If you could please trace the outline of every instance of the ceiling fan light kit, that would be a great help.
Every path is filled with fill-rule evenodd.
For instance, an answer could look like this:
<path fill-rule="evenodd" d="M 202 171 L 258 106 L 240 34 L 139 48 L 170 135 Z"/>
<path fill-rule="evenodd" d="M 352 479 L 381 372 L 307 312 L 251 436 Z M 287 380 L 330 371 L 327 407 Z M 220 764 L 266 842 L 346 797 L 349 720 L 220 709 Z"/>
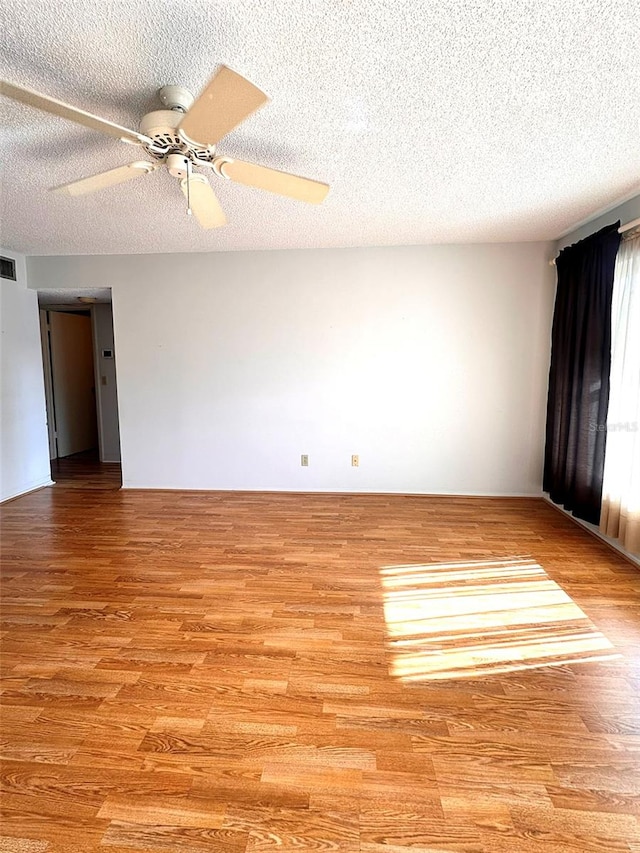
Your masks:
<path fill-rule="evenodd" d="M 197 99 L 184 87 L 173 85 L 164 86 L 157 92 L 163 109 L 152 111 L 142 118 L 139 131 L 133 131 L 55 99 L 5 81 L 0 81 L 0 93 L 12 99 L 107 134 L 129 144 L 141 145 L 153 162 L 137 161 L 57 187 L 53 191 L 70 196 L 78 196 L 97 191 L 150 173 L 163 166 L 181 182 L 181 188 L 187 200 L 188 210 L 204 229 L 218 228 L 226 223 L 225 215 L 205 175 L 194 171 L 194 167 L 211 169 L 217 177 L 310 203 L 320 204 L 328 194 L 329 186 L 324 183 L 255 164 L 217 155 L 217 142 L 267 102 L 267 96 L 252 83 L 226 66 L 221 67 Z"/>

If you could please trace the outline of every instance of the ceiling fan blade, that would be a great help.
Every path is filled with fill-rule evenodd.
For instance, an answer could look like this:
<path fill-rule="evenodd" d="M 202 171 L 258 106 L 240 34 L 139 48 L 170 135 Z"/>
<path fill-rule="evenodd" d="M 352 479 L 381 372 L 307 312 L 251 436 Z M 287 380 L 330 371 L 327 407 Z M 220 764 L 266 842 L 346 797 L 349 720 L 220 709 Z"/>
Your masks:
<path fill-rule="evenodd" d="M 222 66 L 196 100 L 182 120 L 179 129 L 191 140 L 203 145 L 214 145 L 223 137 L 268 101 L 268 97 L 249 81 L 226 66 Z"/>
<path fill-rule="evenodd" d="M 157 168 L 156 164 L 143 161 L 138 161 L 91 176 L 52 189 L 52 191 L 72 196 L 78 196 L 94 192 L 132 179 L 151 172 Z"/>
<path fill-rule="evenodd" d="M 247 162 L 225 158 L 220 158 L 213 163 L 216 171 L 224 177 L 236 182 L 289 197 L 309 203 L 318 204 L 323 201 L 329 190 L 328 184 Z"/>
<path fill-rule="evenodd" d="M 95 130 L 134 144 L 152 142 L 149 138 L 141 134 L 67 104 L 58 100 L 3 80 L 0 83 L 0 94 L 25 104 L 75 122 Z"/>
<path fill-rule="evenodd" d="M 210 229 L 226 225 L 226 217 L 212 188 L 204 176 L 199 174 L 193 174 L 188 178 L 181 180 L 182 191 L 189 202 L 192 211 L 202 228 Z"/>

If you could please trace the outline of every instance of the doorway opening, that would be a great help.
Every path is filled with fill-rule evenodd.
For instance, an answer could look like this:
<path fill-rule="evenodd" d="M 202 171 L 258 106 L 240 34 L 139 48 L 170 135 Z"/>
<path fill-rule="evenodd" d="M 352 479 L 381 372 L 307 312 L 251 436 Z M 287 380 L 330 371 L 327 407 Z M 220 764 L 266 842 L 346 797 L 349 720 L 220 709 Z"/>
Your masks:
<path fill-rule="evenodd" d="M 58 486 L 97 489 L 119 489 L 121 485 L 120 445 L 111 292 L 108 288 L 89 293 L 82 291 L 38 291 L 47 420 L 52 479 Z"/>

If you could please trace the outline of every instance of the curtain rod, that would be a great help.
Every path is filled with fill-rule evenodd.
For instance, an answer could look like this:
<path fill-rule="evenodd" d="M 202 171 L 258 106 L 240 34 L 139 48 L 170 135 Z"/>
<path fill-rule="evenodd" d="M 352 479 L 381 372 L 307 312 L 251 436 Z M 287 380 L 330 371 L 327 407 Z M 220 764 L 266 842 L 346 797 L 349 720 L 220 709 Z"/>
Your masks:
<path fill-rule="evenodd" d="M 618 233 L 622 234 L 635 228 L 640 226 L 640 218 L 636 219 L 622 225 L 618 229 Z M 549 266 L 555 266 L 558 254 L 549 261 Z"/>
<path fill-rule="evenodd" d="M 631 221 L 623 225 L 618 229 L 619 233 L 623 233 L 636 227 L 636 226 L 640 226 L 640 218 Z"/>

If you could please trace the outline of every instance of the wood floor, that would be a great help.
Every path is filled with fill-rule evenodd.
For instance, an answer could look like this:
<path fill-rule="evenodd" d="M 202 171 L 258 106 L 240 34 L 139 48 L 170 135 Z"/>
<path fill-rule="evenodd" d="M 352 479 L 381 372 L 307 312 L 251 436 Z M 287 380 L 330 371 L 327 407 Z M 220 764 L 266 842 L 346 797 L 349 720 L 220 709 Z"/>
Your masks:
<path fill-rule="evenodd" d="M 178 851 L 234 853 L 317 849 L 382 853 L 640 853 L 640 576 L 636 570 L 540 500 L 111 491 L 52 487 L 9 503 L 1 509 L 3 557 L 2 821 L 0 850 L 23 853 Z M 518 596 L 504 609 L 484 584 L 513 560 L 541 566 L 539 605 Z M 397 673 L 397 654 L 428 649 L 431 634 L 442 656 L 469 643 L 484 650 L 448 668 L 446 678 L 433 678 L 432 663 L 411 671 L 418 680 L 404 680 Z M 527 669 L 529 658 L 519 653 L 523 635 L 541 651 L 552 636 L 552 666 Z M 413 611 L 406 624 L 386 620 L 400 600 Z M 592 652 L 574 663 L 565 643 L 577 640 Z M 463 607 L 449 633 L 437 614 L 451 615 L 451 605 Z M 412 581 L 399 589 L 383 581 L 406 570 Z M 501 672 L 482 670 L 488 660 L 495 670 L 492 636 L 497 636 Z M 447 595 L 450 570 L 464 596 Z M 436 615 L 423 616 L 422 605 L 436 596 Z"/>

